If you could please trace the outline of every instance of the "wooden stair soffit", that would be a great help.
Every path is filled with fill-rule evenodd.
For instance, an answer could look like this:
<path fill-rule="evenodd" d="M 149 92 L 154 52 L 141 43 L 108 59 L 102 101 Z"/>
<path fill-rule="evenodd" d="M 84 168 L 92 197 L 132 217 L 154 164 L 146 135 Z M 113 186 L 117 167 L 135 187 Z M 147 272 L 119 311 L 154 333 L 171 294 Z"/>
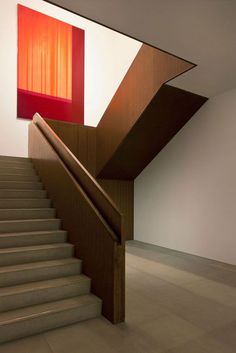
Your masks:
<path fill-rule="evenodd" d="M 165 84 L 174 78 L 195 67 L 194 64 L 175 56 L 144 44 L 141 48 L 127 73 L 110 103 L 96 129 L 97 145 L 96 151 L 97 157 L 96 175 L 101 178 L 126 179 L 134 179 L 156 155 L 184 125 L 208 98 L 197 95 Z"/>

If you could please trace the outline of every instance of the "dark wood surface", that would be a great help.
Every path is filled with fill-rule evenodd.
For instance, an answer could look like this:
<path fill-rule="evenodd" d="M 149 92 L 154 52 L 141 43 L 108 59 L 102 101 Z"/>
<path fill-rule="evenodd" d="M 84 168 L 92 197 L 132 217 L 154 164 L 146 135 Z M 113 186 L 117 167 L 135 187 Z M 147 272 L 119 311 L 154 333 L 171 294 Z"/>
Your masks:
<path fill-rule="evenodd" d="M 106 178 L 135 179 L 150 162 L 184 125 L 205 102 L 207 98 L 165 84 L 160 89 L 137 121 L 124 138 L 115 152 L 100 174 L 101 177 Z"/>
<path fill-rule="evenodd" d="M 90 172 L 92 176 L 95 176 L 96 160 L 96 128 L 82 125 L 78 124 L 64 122 L 60 121 L 45 119 L 49 125 L 66 145 L 71 151 L 79 160 L 88 171 Z"/>
<path fill-rule="evenodd" d="M 77 257 L 83 260 L 83 272 L 92 279 L 92 292 L 98 296 L 103 300 L 103 312 L 104 316 L 114 323 L 123 322 L 125 315 L 125 250 L 124 241 L 120 242 L 113 236 L 113 232 L 96 207 L 64 163 L 37 125 L 32 122 L 29 128 L 29 157 L 32 159 L 36 169 L 41 178 L 44 185 L 48 192 L 48 196 L 52 199 L 53 204 L 57 211 L 57 216 L 63 220 L 63 229 L 68 230 L 69 240 L 75 247 L 75 253 Z"/>
<path fill-rule="evenodd" d="M 134 238 L 134 180 L 119 180 L 113 179 L 115 180 L 103 179 L 96 179 L 102 187 L 114 201 L 120 210 L 122 214 L 123 218 L 123 235 L 126 240 L 133 240 Z"/>
<path fill-rule="evenodd" d="M 95 177 L 96 159 L 96 128 L 82 125 L 51 120 L 46 119 L 47 122 L 55 132 L 75 155 L 88 171 Z M 98 179 L 96 178 L 97 181 L 107 193 L 118 207 L 123 216 L 123 235 L 126 240 L 133 240 L 133 203 L 134 185 L 133 181 L 125 180 L 118 180 Z"/>
<path fill-rule="evenodd" d="M 97 135 L 97 176 L 103 175 L 102 170 L 112 157 L 118 147 L 149 104 L 160 88 L 162 84 L 195 66 L 190 63 L 166 53 L 152 47 L 143 44 L 141 48 L 111 101 L 96 129 Z"/>

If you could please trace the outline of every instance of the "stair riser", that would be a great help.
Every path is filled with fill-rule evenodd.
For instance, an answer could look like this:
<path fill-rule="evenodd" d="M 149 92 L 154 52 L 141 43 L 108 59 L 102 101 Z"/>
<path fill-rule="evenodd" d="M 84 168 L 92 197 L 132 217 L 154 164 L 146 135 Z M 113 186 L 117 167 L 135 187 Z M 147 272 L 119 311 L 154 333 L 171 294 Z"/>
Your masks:
<path fill-rule="evenodd" d="M 0 257 L 0 266 L 7 266 L 26 263 L 31 263 L 35 262 L 44 261 L 54 260 L 72 257 L 74 254 L 74 248 L 72 247 L 64 247 L 66 248 L 44 249 L 42 250 L 26 251 L 11 253 L 10 252 L 5 254 L 2 253 Z"/>
<path fill-rule="evenodd" d="M 4 189 L 25 190 L 42 190 L 43 188 L 43 187 L 42 183 L 38 182 L 26 182 L 8 181 L 0 181 L 0 189 Z"/>
<path fill-rule="evenodd" d="M 1 190 L 0 188 L 0 199 L 40 199 L 45 198 L 47 194 L 45 190 Z"/>
<path fill-rule="evenodd" d="M 50 220 L 46 221 L 36 221 L 26 222 L 22 221 L 10 222 L 12 221 L 6 222 L 0 222 L 0 233 L 8 233 L 34 231 L 43 231 L 54 230 L 58 230 L 60 229 L 61 221 L 56 219 L 51 221 Z"/>
<path fill-rule="evenodd" d="M 45 234 L 39 235 L 33 234 L 35 235 L 29 234 L 31 235 L 13 236 L 8 237 L 6 236 L 2 237 L 1 235 L 0 240 L 0 249 L 14 247 L 18 247 L 36 245 L 38 245 L 60 243 L 66 242 L 67 237 L 66 232 L 61 234 L 54 233 L 56 234 Z"/>
<path fill-rule="evenodd" d="M 0 174 L 0 181 L 15 181 L 19 182 L 21 181 L 26 182 L 28 181 L 35 182 L 39 181 L 39 176 L 35 175 L 26 175 L 8 174 Z"/>
<path fill-rule="evenodd" d="M 19 294 L 6 296 L 1 296 L 0 301 L 0 312 L 3 312 L 33 305 L 41 304 L 75 297 L 81 295 L 88 294 L 90 291 L 90 280 L 86 281 L 81 282 L 83 283 L 74 283 L 68 284 L 64 286 L 60 286 L 52 288 L 45 288 Z"/>
<path fill-rule="evenodd" d="M 81 262 L 79 261 L 72 264 L 68 264 L 61 266 L 53 266 L 42 268 L 36 268 L 24 270 L 16 271 L 12 272 L 0 273 L 0 287 L 12 286 L 36 281 L 40 281 L 58 278 L 62 277 L 69 276 L 77 275 L 81 273 Z"/>
<path fill-rule="evenodd" d="M 49 208 L 51 205 L 51 201 L 48 199 L 31 199 L 33 200 L 27 199 L 0 199 L 0 209 L 11 209 L 30 208 Z"/>
<path fill-rule="evenodd" d="M 36 175 L 36 173 L 35 169 L 31 168 L 22 168 L 16 167 L 18 168 L 6 167 L 1 167 L 0 170 L 0 175 L 10 174 L 25 175 Z"/>
<path fill-rule="evenodd" d="M 51 208 L 52 209 L 38 209 L 36 210 L 32 209 L 26 210 L 22 209 L 18 210 L 3 209 L 5 210 L 0 209 L 0 221 L 3 220 L 13 220 L 32 219 L 42 219 L 53 218 L 57 215 L 55 209 Z"/>
<path fill-rule="evenodd" d="M 61 327 L 99 316 L 101 313 L 101 304 L 97 303 L 77 308 L 76 307 L 71 309 L 55 313 L 49 313 L 40 317 L 33 318 L 11 324 L 5 325 L 0 329 L 0 343 L 1 343 L 17 339 L 44 332 L 53 329 Z"/>

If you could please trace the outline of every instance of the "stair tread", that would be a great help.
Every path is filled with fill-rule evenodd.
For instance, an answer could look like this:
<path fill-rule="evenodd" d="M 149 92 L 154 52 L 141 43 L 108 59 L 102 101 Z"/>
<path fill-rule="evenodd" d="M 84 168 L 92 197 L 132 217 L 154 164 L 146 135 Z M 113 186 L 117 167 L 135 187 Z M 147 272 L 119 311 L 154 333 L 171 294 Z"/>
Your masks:
<path fill-rule="evenodd" d="M 32 163 L 15 163 L 9 162 L 7 166 L 6 164 L 1 165 L 1 160 L 0 162 L 0 170 L 11 170 L 13 171 L 20 170 L 24 169 L 25 170 L 35 171 L 36 174 L 36 172 L 34 168 Z"/>
<path fill-rule="evenodd" d="M 0 200 L 11 199 L 33 199 L 31 198 L 38 199 L 43 199 L 47 198 L 47 192 L 43 189 L 4 189 L 6 188 L 2 189 L 0 187 Z"/>
<path fill-rule="evenodd" d="M 4 176 L 9 176 L 22 177 L 22 174 L 20 174 L 8 172 L 9 173 L 4 174 Z M 2 168 L 0 166 L 0 169 L 4 168 L 6 167 L 2 167 Z M 5 169 L 10 169 L 8 168 L 7 168 Z M 22 168 L 21 168 L 19 169 L 24 169 Z M 37 174 L 36 176 L 38 176 Z"/>
<path fill-rule="evenodd" d="M 3 211 L 40 211 L 44 210 L 42 211 L 49 210 L 57 210 L 53 207 L 33 207 L 35 208 L 30 207 L 29 209 L 29 207 L 27 208 L 2 208 L 1 207 L 0 212 Z"/>
<path fill-rule="evenodd" d="M 0 183 L 3 184 L 7 183 L 12 184 L 16 184 L 14 183 L 21 184 L 42 184 L 42 182 L 38 180 L 0 180 Z"/>
<path fill-rule="evenodd" d="M 6 312 L 0 313 L 0 327 L 6 325 L 35 318 L 44 316 L 45 317 L 49 315 L 54 313 L 61 312 L 72 309 L 96 304 L 99 305 L 101 304 L 101 300 L 97 297 L 92 294 L 87 294 L 80 296 L 62 300 L 41 304 L 27 307 Z"/>
<path fill-rule="evenodd" d="M 33 175 L 26 175 L 14 173 L 8 172 L 9 173 L 1 174 L 0 172 L 0 177 L 5 179 L 1 179 L 1 181 L 40 181 L 39 176 L 37 174 Z M 10 178 L 10 180 L 7 179 Z M 26 180 L 23 179 L 26 178 Z"/>
<path fill-rule="evenodd" d="M 35 251 L 48 249 L 61 248 L 69 248 L 73 247 L 73 244 L 67 243 L 55 243 L 51 244 L 35 245 L 20 247 L 16 247 L 0 249 L 0 257 L 1 255 L 1 254 L 12 253 L 16 253 L 28 251 Z"/>
<path fill-rule="evenodd" d="M 3 192 L 3 190 L 6 191 L 12 191 L 12 190 L 16 191 L 14 190 L 22 192 L 24 191 L 28 191 L 26 192 L 32 191 L 45 192 L 45 190 L 43 189 L 34 189 L 36 190 L 32 189 L 34 190 L 30 189 L 19 189 L 21 190 L 17 189 L 1 189 Z"/>
<path fill-rule="evenodd" d="M 11 174 L 13 173 L 19 175 L 17 174 L 24 175 L 34 175 L 38 176 L 37 172 L 36 171 L 33 167 L 31 168 L 27 168 L 11 167 L 1 166 L 0 169 L 0 175 L 5 175 L 10 173 Z"/>
<path fill-rule="evenodd" d="M 25 168 L 25 164 L 16 164 L 18 165 L 6 166 L 0 166 L 0 169 L 4 169 L 2 170 L 9 169 L 7 170 L 11 169 L 14 170 L 25 169 L 30 170 L 28 169 L 32 170 L 31 169 L 35 171 L 36 174 L 36 172 L 32 164 L 30 164 L 30 169 L 27 164 L 27 168 Z"/>
<path fill-rule="evenodd" d="M 0 267 L 0 273 L 14 272 L 31 269 L 35 269 L 49 267 L 60 266 L 64 266 L 68 264 L 71 264 L 81 262 L 81 260 L 77 258 L 71 257 L 70 258 L 56 259 L 58 260 L 41 261 L 37 262 L 20 264 L 8 266 L 4 266 Z"/>
<path fill-rule="evenodd" d="M 8 163 L 24 165 L 32 164 L 32 160 L 28 159 L 20 159 L 8 158 L 10 157 L 6 158 L 2 158 L 0 155 L 0 163 Z"/>
<path fill-rule="evenodd" d="M 0 167 L 4 167 L 6 166 L 11 168 L 14 167 L 19 168 L 17 167 L 21 168 L 25 168 L 23 167 L 29 168 L 33 168 L 33 165 L 31 161 L 24 161 L 10 160 L 6 160 L 0 159 Z"/>
<path fill-rule="evenodd" d="M 2 200 L 7 201 L 35 201 L 44 200 L 51 201 L 50 199 L 45 197 L 45 198 L 40 199 L 36 198 L 24 198 L 26 199 L 22 198 L 5 198 Z"/>
<path fill-rule="evenodd" d="M 44 218 L 46 219 L 42 218 L 43 219 L 38 218 L 40 219 L 27 219 L 11 220 L 0 220 L 0 224 L 3 223 L 12 223 L 16 222 L 14 223 L 21 222 L 32 222 L 47 221 L 53 221 L 57 220 L 60 221 L 60 219 L 56 218 Z"/>
<path fill-rule="evenodd" d="M 0 196 L 0 210 L 7 210 L 22 209 L 20 210 L 29 209 L 33 209 L 31 210 L 37 209 L 54 208 L 50 199 L 46 198 L 28 198 L 30 199 L 24 198 L 1 198 Z"/>
<path fill-rule="evenodd" d="M 45 280 L 41 281 L 33 282 L 22 284 L 6 287 L 0 288 L 0 299 L 2 296 L 13 295 L 28 292 L 30 292 L 36 290 L 43 290 L 43 289 L 59 287 L 66 286 L 72 283 L 83 283 L 87 281 L 90 281 L 89 277 L 86 276 L 82 274 L 78 275 L 76 275 L 72 276 L 62 277 L 54 279 Z"/>
<path fill-rule="evenodd" d="M 43 235 L 59 233 L 64 234 L 68 233 L 64 230 L 50 230 L 48 231 L 28 231 L 22 232 L 4 233 L 0 233 L 0 240 L 3 237 L 12 237 L 19 236 L 19 237 L 27 235 Z"/>
<path fill-rule="evenodd" d="M 35 207 L 30 208 L 28 207 L 26 208 L 0 208 L 0 220 L 3 221 L 16 221 L 29 220 L 40 219 L 51 218 L 56 217 L 56 209 L 52 207 Z"/>
<path fill-rule="evenodd" d="M 6 208 L 2 208 L 1 207 L 0 212 L 2 211 L 6 211 L 4 210 L 9 211 L 32 211 L 33 209 L 33 211 L 37 210 L 35 211 L 40 210 L 55 210 L 55 208 L 53 207 L 36 207 L 34 208 L 29 207 L 25 208 L 9 208 L 11 209 Z"/>
<path fill-rule="evenodd" d="M 42 231 L 57 230 L 61 229 L 61 219 L 55 218 L 57 217 L 52 218 L 51 215 L 45 215 L 42 217 L 32 218 L 28 217 L 28 216 L 23 219 L 4 220 L 0 220 L 0 234 L 7 233 L 30 231 Z"/>
<path fill-rule="evenodd" d="M 31 181 L 25 180 L 27 181 L 17 180 L 0 180 L 0 185 L 1 189 L 2 189 L 19 190 L 20 187 L 20 190 L 31 190 L 32 187 L 36 188 L 37 191 L 38 187 L 40 191 L 43 187 L 43 185 L 41 181 Z M 30 189 L 27 188 L 31 187 L 30 188 Z M 24 187 L 23 189 L 21 188 Z"/>

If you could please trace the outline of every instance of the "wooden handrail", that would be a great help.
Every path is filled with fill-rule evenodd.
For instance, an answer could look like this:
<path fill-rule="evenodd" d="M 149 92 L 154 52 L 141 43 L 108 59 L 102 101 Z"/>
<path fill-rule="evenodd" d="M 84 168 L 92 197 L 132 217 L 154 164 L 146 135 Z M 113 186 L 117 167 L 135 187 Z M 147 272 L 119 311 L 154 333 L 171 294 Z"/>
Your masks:
<path fill-rule="evenodd" d="M 65 164 L 68 169 L 82 188 L 86 194 L 95 206 L 104 219 L 108 224 L 112 231 L 111 236 L 119 243 L 123 243 L 122 228 L 122 216 L 120 212 L 114 203 L 97 182 L 93 177 L 84 167 L 79 161 L 50 127 L 44 119 L 39 115 L 41 114 L 36 113 L 33 118 L 33 122 L 40 130 Z"/>

